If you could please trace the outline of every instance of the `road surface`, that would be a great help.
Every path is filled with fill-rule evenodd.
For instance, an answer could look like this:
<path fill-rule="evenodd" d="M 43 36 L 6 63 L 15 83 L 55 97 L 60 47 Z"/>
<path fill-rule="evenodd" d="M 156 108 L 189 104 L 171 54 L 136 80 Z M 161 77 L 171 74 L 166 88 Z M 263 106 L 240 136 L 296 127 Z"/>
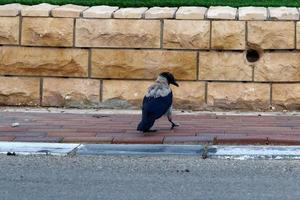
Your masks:
<path fill-rule="evenodd" d="M 158 200 L 215 200 L 241 200 L 245 199 L 254 200 L 283 200 L 295 200 L 300 198 L 300 161 L 274 161 L 250 160 L 246 161 L 230 160 L 213 160 L 209 159 L 203 160 L 199 157 L 161 156 L 154 157 L 132 156 L 83 156 L 65 157 L 43 156 L 12 156 L 0 155 L 0 200 L 96 200 L 100 199 L 107 200 L 117 199 L 122 200 Z"/>

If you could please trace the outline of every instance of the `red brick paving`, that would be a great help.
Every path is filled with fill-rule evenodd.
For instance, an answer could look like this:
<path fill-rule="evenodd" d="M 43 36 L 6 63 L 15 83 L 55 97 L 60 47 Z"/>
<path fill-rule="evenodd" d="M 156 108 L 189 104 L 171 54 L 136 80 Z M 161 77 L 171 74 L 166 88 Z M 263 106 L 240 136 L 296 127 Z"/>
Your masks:
<path fill-rule="evenodd" d="M 125 135 L 123 136 L 118 136 L 114 137 L 113 141 L 111 142 L 114 144 L 162 144 L 163 142 L 164 137 L 162 136 L 154 136 L 156 135 L 150 136 L 144 136 L 140 135 L 136 136 L 129 136 Z"/>
<path fill-rule="evenodd" d="M 92 132 L 64 132 L 66 131 L 59 132 L 59 129 L 58 131 L 50 132 L 48 132 L 47 136 L 54 137 L 52 136 L 63 137 L 95 137 L 96 135 L 96 133 L 94 132 L 90 133 Z"/>
<path fill-rule="evenodd" d="M 12 141 L 21 142 L 37 142 L 58 143 L 62 141 L 64 139 L 61 137 L 32 137 L 28 136 L 30 137 L 23 136 L 25 137 L 21 136 L 23 137 L 17 137 Z"/>
<path fill-rule="evenodd" d="M 78 137 L 74 136 L 72 137 L 66 136 L 68 137 L 64 137 L 63 140 L 64 143 L 100 143 L 104 144 L 105 143 L 109 144 L 112 143 L 113 139 L 113 137 L 112 136 L 102 137 L 96 137 L 90 136 L 92 137 L 84 136 L 76 136 Z"/>
<path fill-rule="evenodd" d="M 214 139 L 215 141 L 215 136 L 211 135 L 200 135 L 198 136 L 166 136 L 164 140 L 164 143 L 167 144 L 194 144 L 213 143 Z"/>
<path fill-rule="evenodd" d="M 269 144 L 274 145 L 300 145 L 300 135 L 289 135 L 288 137 L 285 135 L 272 135 L 268 137 Z"/>
<path fill-rule="evenodd" d="M 196 144 L 200 143 L 225 144 L 259 144 L 282 145 L 300 145 L 300 116 L 270 116 L 220 115 L 212 114 L 190 115 L 175 115 L 173 120 L 181 125 L 170 131 L 170 125 L 165 117 L 157 121 L 154 128 L 159 130 L 155 133 L 145 135 L 135 130 L 140 119 L 141 115 L 128 115 L 122 114 L 104 115 L 84 114 L 48 113 L 12 112 L 0 112 L 0 141 L 48 142 L 100 143 L 133 144 L 139 143 L 142 144 Z M 21 125 L 11 128 L 11 124 L 17 122 Z"/>
<path fill-rule="evenodd" d="M 15 138 L 15 136 L 0 136 L 0 141 L 13 141 Z"/>
<path fill-rule="evenodd" d="M 217 136 L 214 142 L 214 144 L 259 144 L 264 145 L 268 144 L 268 137 L 264 135 L 260 135 L 258 134 L 254 135 L 236 134 L 223 134 L 225 135 Z"/>

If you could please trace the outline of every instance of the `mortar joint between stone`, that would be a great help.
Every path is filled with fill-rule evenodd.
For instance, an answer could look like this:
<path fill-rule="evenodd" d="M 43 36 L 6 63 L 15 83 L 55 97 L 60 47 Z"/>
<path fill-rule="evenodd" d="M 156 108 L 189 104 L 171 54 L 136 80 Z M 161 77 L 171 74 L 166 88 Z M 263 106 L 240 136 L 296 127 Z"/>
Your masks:
<path fill-rule="evenodd" d="M 179 7 L 177 7 L 175 12 L 173 14 L 172 18 L 175 19 L 176 19 L 176 15 L 178 10 L 179 10 Z"/>
<path fill-rule="evenodd" d="M 209 49 L 212 49 L 212 26 L 213 24 L 211 19 L 210 21 L 210 31 L 209 35 L 210 33 L 209 40 Z"/>
<path fill-rule="evenodd" d="M 273 106 L 273 93 L 272 95 L 273 91 L 273 85 L 274 84 L 270 83 L 270 105 Z"/>
<path fill-rule="evenodd" d="M 296 51 L 297 47 L 297 21 L 295 21 L 294 24 L 294 48 Z"/>
<path fill-rule="evenodd" d="M 200 66 L 200 53 L 201 52 L 197 51 L 196 60 L 196 80 L 199 80 Z"/>
<path fill-rule="evenodd" d="M 18 37 L 19 41 L 18 45 L 21 45 L 22 44 L 21 39 L 22 41 L 22 33 L 23 21 L 23 17 L 21 16 L 19 16 L 19 39 Z"/>
<path fill-rule="evenodd" d="M 160 19 L 160 49 L 163 49 L 163 45 L 164 35 L 164 19 Z"/>
<path fill-rule="evenodd" d="M 75 44 L 76 40 L 76 20 L 78 19 L 74 18 L 73 19 L 73 42 L 72 40 L 74 49 L 76 46 Z"/>
<path fill-rule="evenodd" d="M 90 47 L 88 50 L 88 78 L 91 78 L 92 74 L 92 50 Z"/>
<path fill-rule="evenodd" d="M 208 102 L 208 83 L 209 82 L 205 81 L 205 104 L 209 103 Z"/>
<path fill-rule="evenodd" d="M 40 96 L 40 106 L 44 105 L 43 104 L 43 92 L 44 82 L 42 76 L 40 79 L 40 92 L 39 90 Z"/>
<path fill-rule="evenodd" d="M 103 79 L 99 80 L 100 82 L 99 96 L 99 98 L 100 104 L 103 100 Z"/>

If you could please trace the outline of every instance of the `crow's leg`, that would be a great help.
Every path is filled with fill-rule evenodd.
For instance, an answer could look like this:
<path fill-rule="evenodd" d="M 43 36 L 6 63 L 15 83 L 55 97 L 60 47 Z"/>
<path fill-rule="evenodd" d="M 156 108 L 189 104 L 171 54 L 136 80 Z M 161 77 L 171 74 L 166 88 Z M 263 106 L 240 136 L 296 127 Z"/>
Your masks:
<path fill-rule="evenodd" d="M 172 129 L 177 126 L 180 126 L 172 121 L 172 115 L 171 114 L 167 116 L 168 118 L 168 120 L 171 124 L 171 129 Z"/>

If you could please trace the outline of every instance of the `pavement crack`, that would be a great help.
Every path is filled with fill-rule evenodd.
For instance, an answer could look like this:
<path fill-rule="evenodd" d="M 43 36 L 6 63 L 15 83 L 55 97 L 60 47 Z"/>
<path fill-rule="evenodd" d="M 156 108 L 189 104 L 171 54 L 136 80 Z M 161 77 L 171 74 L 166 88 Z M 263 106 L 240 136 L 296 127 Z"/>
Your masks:
<path fill-rule="evenodd" d="M 77 155 L 77 151 L 78 149 L 81 145 L 80 143 L 78 146 L 73 149 L 73 150 L 68 153 L 67 152 L 67 156 L 73 157 Z"/>

